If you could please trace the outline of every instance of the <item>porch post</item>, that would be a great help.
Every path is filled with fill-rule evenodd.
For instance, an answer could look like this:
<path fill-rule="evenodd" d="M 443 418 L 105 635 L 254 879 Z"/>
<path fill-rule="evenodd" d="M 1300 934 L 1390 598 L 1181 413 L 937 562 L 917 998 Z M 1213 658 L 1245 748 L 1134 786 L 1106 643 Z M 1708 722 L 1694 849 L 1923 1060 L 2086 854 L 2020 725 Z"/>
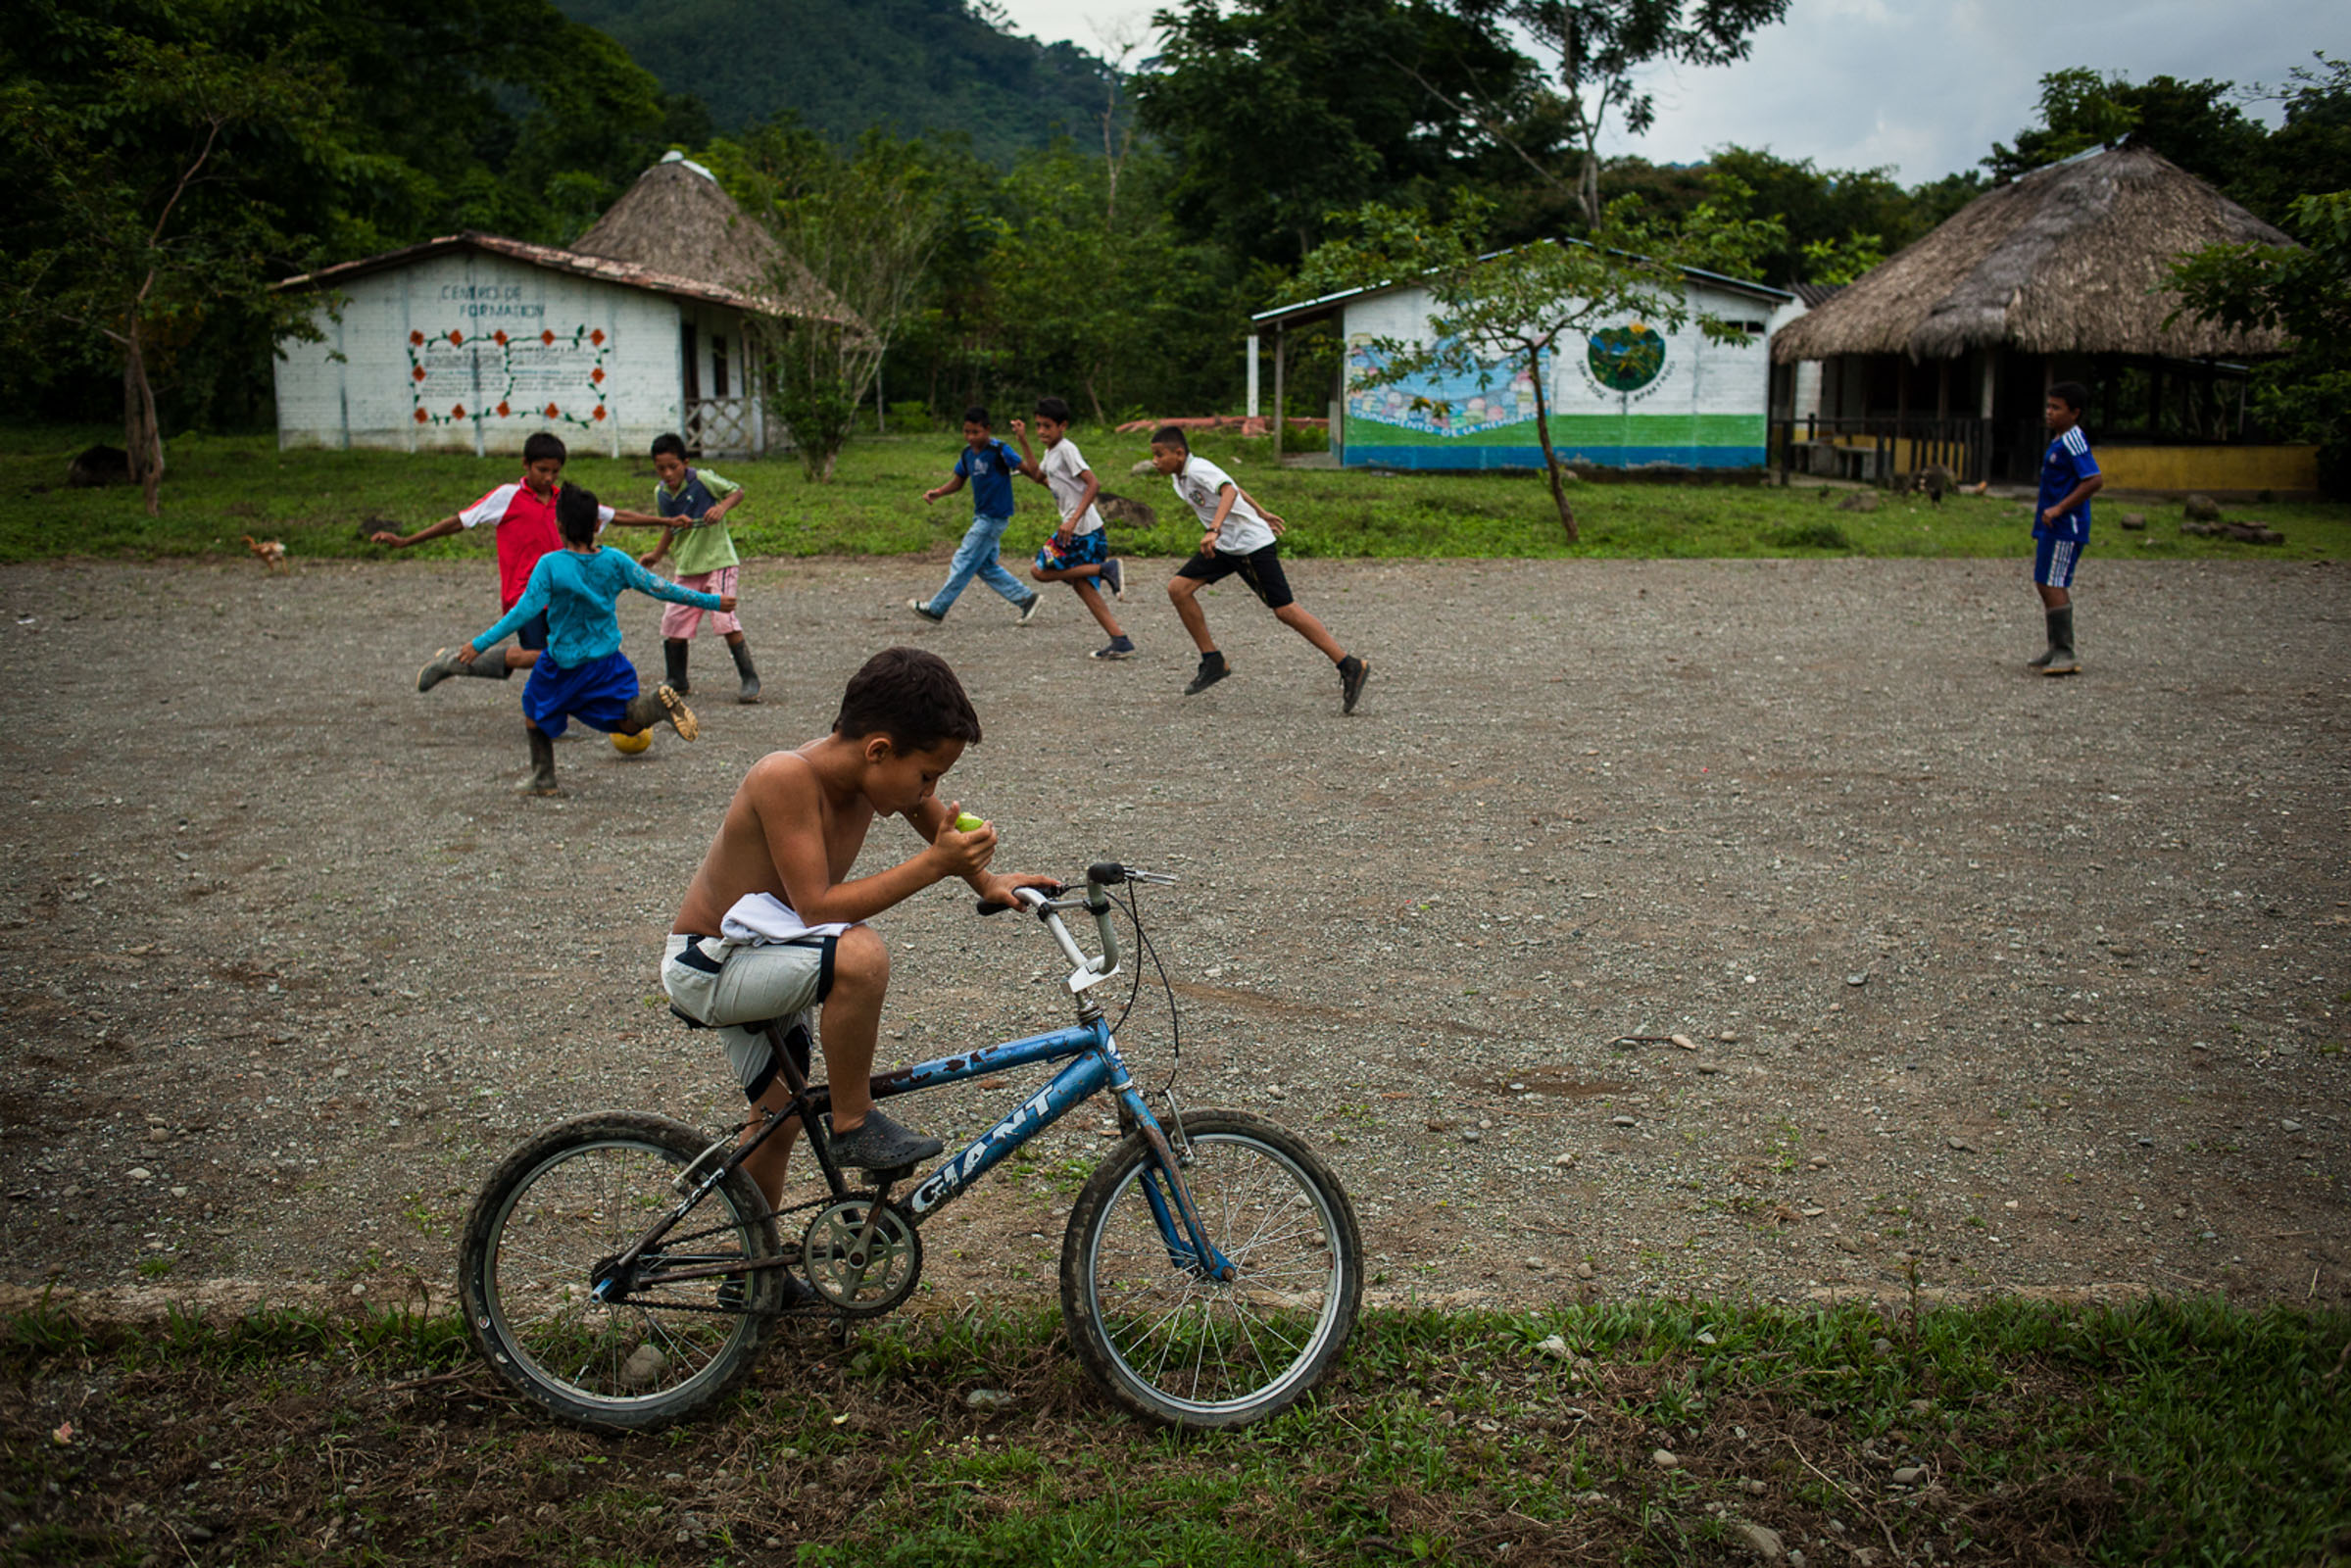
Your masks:
<path fill-rule="evenodd" d="M 1274 382 L 1272 435 L 1274 460 L 1278 467 L 1284 453 L 1285 440 L 1286 381 L 1286 322 L 1276 324 L 1274 355 Z"/>
<path fill-rule="evenodd" d="M 1253 331 L 1248 337 L 1247 360 L 1247 416 L 1253 418 L 1259 415 L 1259 335 Z"/>

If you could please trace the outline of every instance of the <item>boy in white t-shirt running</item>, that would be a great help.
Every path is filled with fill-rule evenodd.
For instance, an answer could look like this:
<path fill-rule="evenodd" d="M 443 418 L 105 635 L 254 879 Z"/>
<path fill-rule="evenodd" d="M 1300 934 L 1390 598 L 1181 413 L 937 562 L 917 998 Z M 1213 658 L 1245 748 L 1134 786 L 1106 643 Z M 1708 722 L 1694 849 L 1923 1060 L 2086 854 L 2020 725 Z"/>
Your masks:
<path fill-rule="evenodd" d="M 1123 600 L 1123 564 L 1108 554 L 1103 518 L 1095 504 L 1101 485 L 1066 432 L 1073 418 L 1065 399 L 1048 396 L 1035 405 L 1038 434 L 1046 450 L 1041 464 L 1030 451 L 1023 421 L 1013 418 L 1011 428 L 1023 460 L 1022 473 L 1049 486 L 1061 521 L 1053 535 L 1039 548 L 1031 575 L 1040 582 L 1066 581 L 1111 640 L 1090 656 L 1099 660 L 1124 660 L 1133 656 L 1136 647 L 1110 612 L 1102 590 Z"/>
<path fill-rule="evenodd" d="M 1176 494 L 1195 511 L 1206 530 L 1197 552 L 1168 582 L 1169 597 L 1201 655 L 1198 673 L 1185 689 L 1185 696 L 1198 694 L 1231 674 L 1230 665 L 1211 638 L 1197 591 L 1229 575 L 1238 574 L 1276 616 L 1333 661 L 1342 681 L 1343 712 L 1353 713 L 1368 675 L 1369 662 L 1343 650 L 1318 618 L 1296 604 L 1279 560 L 1277 537 L 1283 529 L 1282 519 L 1253 503 L 1220 466 L 1190 453 L 1184 428 L 1168 423 L 1152 433 L 1151 461 L 1157 471 L 1170 477 Z"/>

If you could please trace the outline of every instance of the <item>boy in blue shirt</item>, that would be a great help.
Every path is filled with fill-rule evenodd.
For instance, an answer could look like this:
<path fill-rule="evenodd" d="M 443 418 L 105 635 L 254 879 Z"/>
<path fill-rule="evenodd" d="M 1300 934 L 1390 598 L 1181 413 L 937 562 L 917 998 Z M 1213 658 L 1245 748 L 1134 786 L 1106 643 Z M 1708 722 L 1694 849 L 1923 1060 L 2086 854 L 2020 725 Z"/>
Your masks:
<path fill-rule="evenodd" d="M 555 511 L 563 547 L 538 559 L 520 600 L 498 622 L 457 652 L 457 661 L 467 665 L 544 611 L 549 628 L 548 647 L 533 667 L 522 694 L 533 770 L 521 792 L 539 796 L 558 795 L 553 744 L 572 716 L 606 733 L 640 734 L 657 721 L 667 721 L 683 740 L 698 736 L 698 720 L 667 684 L 642 694 L 633 665 L 619 651 L 621 638 L 615 607 L 620 591 L 631 588 L 654 597 L 727 612 L 735 610 L 736 598 L 687 589 L 652 574 L 622 551 L 596 545 L 600 507 L 594 494 L 573 486 L 558 494 Z"/>
<path fill-rule="evenodd" d="M 2034 581 L 2046 614 L 2048 649 L 2027 666 L 2046 676 L 2072 675 L 2081 669 L 2075 648 L 2070 590 L 2081 552 L 2088 540 L 2090 521 L 2089 498 L 2102 488 L 2103 479 L 2079 423 L 2089 393 L 2081 383 L 2067 381 L 2051 386 L 2044 405 L 2045 422 L 2053 437 L 2041 465 L 2033 532 L 2036 542 Z"/>
<path fill-rule="evenodd" d="M 966 450 L 959 455 L 950 481 L 923 494 L 928 504 L 960 490 L 968 479 L 973 491 L 974 520 L 954 557 L 946 583 L 927 600 L 908 600 L 908 608 L 921 619 L 935 624 L 943 621 L 955 601 L 975 574 L 1019 611 L 1018 625 L 1026 625 L 1035 615 L 1042 596 L 1024 589 L 1000 561 L 1001 541 L 1014 511 L 1011 476 L 1023 468 L 1023 460 L 1004 443 L 993 437 L 990 414 L 983 406 L 967 408 L 962 423 Z"/>

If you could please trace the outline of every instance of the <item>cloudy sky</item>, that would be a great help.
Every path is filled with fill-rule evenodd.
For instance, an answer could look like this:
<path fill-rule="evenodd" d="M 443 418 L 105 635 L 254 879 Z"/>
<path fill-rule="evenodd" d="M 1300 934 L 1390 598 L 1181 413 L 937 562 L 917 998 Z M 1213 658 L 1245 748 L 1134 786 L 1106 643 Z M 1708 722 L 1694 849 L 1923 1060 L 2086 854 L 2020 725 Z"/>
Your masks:
<path fill-rule="evenodd" d="M 1659 162 L 1691 162 L 1732 141 L 1837 168 L 1893 166 L 1908 184 L 1964 169 L 2036 119 L 2037 78 L 2048 71 L 2081 65 L 2140 79 L 2156 74 L 2276 84 L 2319 49 L 2337 59 L 2351 56 L 2351 4 L 2330 0 L 1792 0 L 1788 21 L 1758 33 L 1750 61 L 1729 69 L 1652 73 L 1660 122 L 1645 138 L 1617 140 L 1609 152 L 1633 151 Z M 1002 0 L 1020 27 L 1048 41 L 1065 38 L 1101 53 L 1104 37 L 1147 33 L 1151 7 L 1111 0 Z"/>

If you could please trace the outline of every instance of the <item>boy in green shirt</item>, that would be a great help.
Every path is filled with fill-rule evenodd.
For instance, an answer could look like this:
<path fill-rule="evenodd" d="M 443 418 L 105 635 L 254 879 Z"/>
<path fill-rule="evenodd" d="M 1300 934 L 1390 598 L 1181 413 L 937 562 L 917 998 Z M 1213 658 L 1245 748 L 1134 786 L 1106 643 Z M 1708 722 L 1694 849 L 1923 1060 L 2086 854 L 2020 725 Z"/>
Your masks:
<path fill-rule="evenodd" d="M 743 500 L 742 488 L 708 469 L 688 466 L 681 436 L 671 433 L 657 436 L 650 451 L 659 479 L 655 493 L 656 509 L 661 517 L 674 519 L 657 547 L 639 559 L 641 566 L 653 567 L 666 556 L 671 559 L 676 582 L 683 587 L 731 598 L 736 594 L 739 559 L 723 517 Z M 681 695 L 688 693 L 688 647 L 707 613 L 728 646 L 740 675 L 739 704 L 759 703 L 761 686 L 738 616 L 724 612 L 709 612 L 692 605 L 672 602 L 664 611 L 661 622 L 667 684 Z"/>

